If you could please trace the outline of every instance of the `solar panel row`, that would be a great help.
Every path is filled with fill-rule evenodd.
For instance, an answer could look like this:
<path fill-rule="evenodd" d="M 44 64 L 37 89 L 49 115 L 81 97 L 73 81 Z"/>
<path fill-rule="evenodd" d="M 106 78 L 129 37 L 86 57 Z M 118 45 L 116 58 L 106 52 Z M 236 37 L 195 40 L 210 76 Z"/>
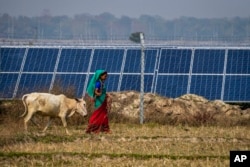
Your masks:
<path fill-rule="evenodd" d="M 85 92 L 89 79 L 97 69 L 106 69 L 109 73 L 109 78 L 106 83 L 108 91 L 140 90 L 140 62 L 141 52 L 140 48 L 122 48 L 118 47 L 110 48 L 78 48 L 60 47 L 56 48 L 40 47 L 0 47 L 0 98 L 20 98 L 23 94 L 34 91 L 50 91 L 55 85 L 59 85 L 65 89 L 70 87 L 74 88 L 77 96 L 82 96 Z M 250 101 L 250 48 L 241 49 L 229 48 L 212 48 L 208 49 L 204 48 L 160 48 L 147 48 L 145 51 L 145 71 L 144 82 L 145 92 L 150 92 L 173 98 L 180 96 L 187 93 L 191 93 L 203 96 L 211 100 L 220 99 L 226 101 L 239 102 Z"/>

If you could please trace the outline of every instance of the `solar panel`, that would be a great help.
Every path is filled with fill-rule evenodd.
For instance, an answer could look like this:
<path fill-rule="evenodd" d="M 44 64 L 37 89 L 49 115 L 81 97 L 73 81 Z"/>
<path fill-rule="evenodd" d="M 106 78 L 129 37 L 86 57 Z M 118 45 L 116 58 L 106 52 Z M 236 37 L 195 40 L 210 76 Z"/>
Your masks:
<path fill-rule="evenodd" d="M 122 81 L 120 89 L 122 91 L 129 90 L 140 91 L 141 81 L 140 83 L 141 79 L 141 76 L 139 75 L 124 74 L 122 78 Z M 153 75 L 144 75 L 144 91 L 147 92 L 151 92 L 152 90 Z"/>
<path fill-rule="evenodd" d="M 62 92 L 64 92 L 71 91 L 76 93 L 74 93 L 77 97 L 81 97 L 83 92 L 83 86 L 85 82 L 86 78 L 86 74 L 57 74 L 55 80 L 55 84 L 53 85 L 60 85 L 61 89 L 62 87 Z"/>
<path fill-rule="evenodd" d="M 140 65 L 141 55 L 141 51 L 139 50 L 128 50 L 127 52 L 125 64 L 124 71 L 126 73 L 139 73 L 140 71 Z"/>
<path fill-rule="evenodd" d="M 250 50 L 246 50 L 242 49 L 243 50 L 229 50 L 228 52 L 227 67 L 227 73 L 230 74 L 250 74 Z"/>
<path fill-rule="evenodd" d="M 21 65 L 24 55 L 26 49 L 24 48 L 1 48 L 0 51 L 0 71 L 11 72 L 19 72 L 21 67 Z"/>
<path fill-rule="evenodd" d="M 189 73 L 191 59 L 191 55 L 192 51 L 189 49 L 162 49 L 159 62 L 160 62 L 159 67 L 159 73 Z"/>
<path fill-rule="evenodd" d="M 219 99 L 221 98 L 222 84 L 222 79 L 223 79 L 221 75 L 193 75 L 191 81 L 190 93 L 199 95 L 207 98 L 208 99 Z"/>
<path fill-rule="evenodd" d="M 53 72 L 55 67 L 56 61 L 58 54 L 59 49 L 43 48 L 30 48 L 28 52 L 28 53 L 23 71 L 26 72 Z"/>
<path fill-rule="evenodd" d="M 192 72 L 195 73 L 201 73 L 208 74 L 206 73 L 214 74 L 223 73 L 225 57 L 225 50 L 219 49 L 221 50 L 214 49 L 216 50 L 206 49 L 197 49 L 199 50 L 195 50 L 195 53 L 193 67 Z"/>
<path fill-rule="evenodd" d="M 0 47 L 0 99 L 13 98 L 20 98 L 23 94 L 35 91 L 43 91 L 48 92 L 59 85 L 63 90 L 72 89 L 75 95 L 79 97 L 84 95 L 90 79 L 97 69 L 105 69 L 109 74 L 106 84 L 107 92 L 125 91 L 129 90 L 140 91 L 141 81 L 141 50 L 139 47 L 123 46 L 113 46 L 107 47 L 89 46 L 85 48 L 64 46 L 66 47 L 3 47 Z M 144 91 L 154 93 L 173 98 L 189 93 L 200 95 L 210 100 L 219 99 L 230 102 L 250 102 L 250 48 L 234 48 L 230 47 L 226 48 L 211 48 L 193 47 L 165 48 L 160 46 L 158 47 L 146 47 L 145 53 Z"/>
<path fill-rule="evenodd" d="M 239 76 L 233 75 L 228 75 L 227 77 L 226 75 L 225 87 L 224 96 L 223 100 L 225 101 L 229 101 L 233 102 L 237 101 L 248 102 L 250 101 L 250 75 L 246 76 L 242 75 L 244 76 L 237 75 Z"/>
<path fill-rule="evenodd" d="M 95 49 L 92 63 L 91 68 L 91 72 L 94 72 L 99 69 L 103 69 L 111 73 L 120 73 L 121 69 L 124 52 L 124 49 Z"/>
<path fill-rule="evenodd" d="M 23 96 L 21 95 L 25 95 L 24 94 L 36 91 L 47 92 L 49 91 L 49 89 L 51 82 L 52 78 L 52 74 L 39 74 L 32 73 L 28 74 L 22 74 L 17 93 L 17 95 L 15 95 L 19 98 Z"/>
<path fill-rule="evenodd" d="M 175 98 L 187 93 L 188 77 L 188 75 L 158 75 L 156 83 L 156 90 L 155 92 L 163 96 L 174 98 Z"/>
<path fill-rule="evenodd" d="M 121 74 L 111 74 L 113 75 L 108 75 L 108 79 L 105 81 L 106 89 L 108 92 L 116 91 L 118 88 L 119 81 L 120 75 Z"/>
<path fill-rule="evenodd" d="M 10 73 L 0 73 L 0 97 L 3 98 L 12 98 L 13 96 L 13 95 L 15 88 L 16 83 L 18 78 L 18 74 Z"/>
<path fill-rule="evenodd" d="M 140 64 L 141 60 L 141 50 L 139 49 L 128 49 L 126 56 L 126 59 L 124 69 L 124 73 L 139 73 L 141 72 L 141 68 Z M 154 73 L 156 62 L 157 54 L 157 50 L 145 50 L 145 73 Z"/>
<path fill-rule="evenodd" d="M 59 72 L 86 72 L 88 68 L 90 60 L 92 49 L 76 49 L 68 48 L 66 49 L 62 49 L 60 57 L 60 59 L 57 70 Z"/>

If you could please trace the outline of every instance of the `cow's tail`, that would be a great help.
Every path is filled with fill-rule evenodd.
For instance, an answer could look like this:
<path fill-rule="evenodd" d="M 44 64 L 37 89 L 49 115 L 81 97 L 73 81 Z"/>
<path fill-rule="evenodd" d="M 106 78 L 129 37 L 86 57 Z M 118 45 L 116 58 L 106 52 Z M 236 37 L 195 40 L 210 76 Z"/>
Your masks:
<path fill-rule="evenodd" d="M 29 94 L 25 94 L 24 96 L 23 94 L 22 101 L 24 105 L 25 109 L 24 113 L 20 116 L 18 117 L 24 117 L 25 116 L 27 112 L 27 108 L 29 108 L 27 106 L 26 99 L 28 95 Z"/>

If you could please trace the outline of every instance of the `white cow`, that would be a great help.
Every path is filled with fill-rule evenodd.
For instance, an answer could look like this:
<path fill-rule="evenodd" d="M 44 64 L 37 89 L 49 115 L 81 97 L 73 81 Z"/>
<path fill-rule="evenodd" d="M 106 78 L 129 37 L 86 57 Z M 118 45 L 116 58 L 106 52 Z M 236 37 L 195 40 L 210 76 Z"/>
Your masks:
<path fill-rule="evenodd" d="M 22 100 L 25 107 L 25 111 L 21 116 L 21 117 L 25 116 L 24 121 L 24 127 L 26 131 L 28 130 L 27 125 L 28 121 L 33 118 L 32 117 L 35 113 L 39 113 L 44 116 L 48 116 L 49 120 L 47 124 L 43 130 L 43 132 L 45 132 L 49 126 L 51 122 L 51 119 L 57 117 L 61 118 L 61 120 L 65 129 L 67 134 L 69 134 L 67 127 L 66 117 L 70 117 L 76 112 L 83 116 L 87 116 L 86 102 L 82 99 L 84 98 L 78 99 L 74 99 L 68 98 L 64 95 L 55 95 L 47 93 L 40 93 L 34 92 L 36 93 L 32 93 L 23 95 Z"/>

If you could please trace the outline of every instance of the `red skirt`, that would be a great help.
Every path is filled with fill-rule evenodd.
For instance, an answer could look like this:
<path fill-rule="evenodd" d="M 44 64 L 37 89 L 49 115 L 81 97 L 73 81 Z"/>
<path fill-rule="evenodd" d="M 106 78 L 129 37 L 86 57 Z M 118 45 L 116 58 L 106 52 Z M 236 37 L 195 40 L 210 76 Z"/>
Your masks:
<path fill-rule="evenodd" d="M 110 132 L 109 125 L 108 116 L 107 105 L 107 101 L 105 98 L 105 100 L 101 106 L 94 111 L 89 120 L 89 123 L 87 128 L 86 133 L 91 133 L 91 132 L 95 133 L 104 132 L 108 133 Z"/>

